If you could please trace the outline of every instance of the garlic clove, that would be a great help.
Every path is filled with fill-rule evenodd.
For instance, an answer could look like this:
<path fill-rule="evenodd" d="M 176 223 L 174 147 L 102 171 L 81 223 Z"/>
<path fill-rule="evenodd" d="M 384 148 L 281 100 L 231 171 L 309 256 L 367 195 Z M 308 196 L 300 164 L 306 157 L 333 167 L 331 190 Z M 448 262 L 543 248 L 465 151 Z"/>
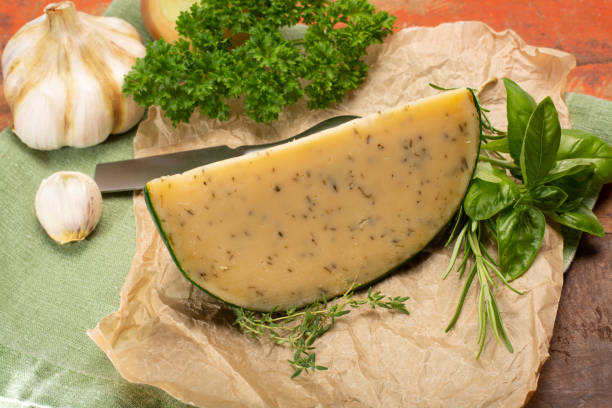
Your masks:
<path fill-rule="evenodd" d="M 121 87 L 126 73 L 130 71 L 136 57 L 140 58 L 145 56 L 145 50 L 140 40 L 140 36 L 135 28 L 125 21 L 115 17 L 99 17 L 80 13 L 81 21 L 84 31 L 104 30 L 104 38 L 99 41 L 95 40 L 95 54 L 84 60 L 87 70 L 95 73 L 104 88 L 112 89 L 118 84 L 117 93 L 110 96 L 114 114 L 112 127 L 107 134 L 116 134 L 125 132 L 134 126 L 142 116 L 145 108 L 136 103 L 129 97 L 121 93 Z M 120 48 L 115 44 L 121 44 Z"/>
<path fill-rule="evenodd" d="M 66 145 L 77 147 L 85 147 L 97 144 L 106 139 L 113 129 L 114 118 L 112 110 L 108 109 L 109 103 L 108 99 L 105 95 L 105 84 L 96 79 L 101 75 L 89 69 L 90 62 L 84 60 L 77 55 L 73 55 L 69 58 L 71 69 L 71 82 L 67 84 L 68 90 L 67 97 L 72 99 L 65 104 L 69 107 L 69 115 L 72 119 L 64 136 Z"/>
<path fill-rule="evenodd" d="M 114 17 L 103 17 L 95 16 L 84 13 L 78 13 L 81 15 L 83 24 L 87 30 L 100 30 L 104 31 L 105 39 L 107 43 L 115 44 L 111 47 L 105 47 L 104 51 L 116 56 L 120 56 L 130 62 L 130 68 L 134 61 L 132 56 L 143 57 L 146 53 L 137 30 L 129 23 L 122 19 Z M 118 51 L 119 46 L 123 51 L 115 54 L 113 50 Z"/>
<path fill-rule="evenodd" d="M 42 181 L 36 194 L 35 203 L 36 216 L 44 229 L 51 238 L 61 244 L 82 240 L 92 232 L 98 223 L 101 216 L 102 206 L 102 198 L 99 188 L 92 178 L 82 173 L 70 171 L 61 171 L 53 174 Z"/>
<path fill-rule="evenodd" d="M 44 150 L 54 149 L 63 145 L 64 131 L 65 101 L 66 88 L 64 81 L 57 77 L 49 77 L 34 85 L 24 97 L 21 103 L 13 108 L 14 121 L 13 126 L 22 141 L 28 146 L 35 149 Z M 44 124 L 44 130 L 41 129 L 41 124 Z"/>
<path fill-rule="evenodd" d="M 113 127 L 109 133 L 116 134 L 125 132 L 134 126 L 143 115 L 145 108 L 123 94 L 120 94 L 122 98 L 118 98 L 115 102 L 115 110 L 116 114 L 114 120 Z M 107 74 L 113 83 L 118 83 L 123 84 L 123 80 L 126 73 L 130 71 L 133 61 L 120 58 L 108 52 L 107 56 L 108 66 Z"/>

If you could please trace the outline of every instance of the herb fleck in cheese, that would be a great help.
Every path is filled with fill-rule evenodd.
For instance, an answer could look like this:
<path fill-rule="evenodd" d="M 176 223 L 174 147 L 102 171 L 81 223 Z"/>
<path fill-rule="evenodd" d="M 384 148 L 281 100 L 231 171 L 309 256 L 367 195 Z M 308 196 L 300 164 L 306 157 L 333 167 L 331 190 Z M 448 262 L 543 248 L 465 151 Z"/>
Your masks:
<path fill-rule="evenodd" d="M 194 283 L 224 301 L 255 310 L 268 310 L 276 305 L 281 309 L 312 302 L 323 293 L 329 298 L 345 291 L 351 283 L 362 284 L 372 281 L 421 250 L 450 219 L 460 204 L 470 181 L 478 152 L 479 120 L 470 92 L 463 89 L 442 94 L 348 123 L 308 137 L 263 151 L 197 168 L 182 174 L 159 178 L 147 184 L 148 200 L 162 233 L 179 266 Z"/>

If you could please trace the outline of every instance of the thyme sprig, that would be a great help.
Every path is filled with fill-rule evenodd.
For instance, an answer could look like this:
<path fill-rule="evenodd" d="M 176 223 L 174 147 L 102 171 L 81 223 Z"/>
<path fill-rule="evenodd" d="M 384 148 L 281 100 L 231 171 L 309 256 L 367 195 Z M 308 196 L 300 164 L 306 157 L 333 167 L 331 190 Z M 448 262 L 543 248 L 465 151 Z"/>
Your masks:
<path fill-rule="evenodd" d="M 295 370 L 290 378 L 295 378 L 303 372 L 307 373 L 316 371 L 327 370 L 327 367 L 316 364 L 315 341 L 333 327 L 337 318 L 349 314 L 352 310 L 368 304 L 372 309 L 381 308 L 408 314 L 405 303 L 410 297 L 393 297 L 387 296 L 378 291 L 373 293 L 372 287 L 368 288 L 367 297 L 355 297 L 355 283 L 334 303 L 329 303 L 324 295 L 313 303 L 301 309 L 293 307 L 285 311 L 280 311 L 273 309 L 269 312 L 256 312 L 237 307 L 233 308 L 236 315 L 235 325 L 239 326 L 242 331 L 249 334 L 254 338 L 267 337 L 279 345 L 289 346 L 293 351 L 293 359 L 287 361 Z"/>

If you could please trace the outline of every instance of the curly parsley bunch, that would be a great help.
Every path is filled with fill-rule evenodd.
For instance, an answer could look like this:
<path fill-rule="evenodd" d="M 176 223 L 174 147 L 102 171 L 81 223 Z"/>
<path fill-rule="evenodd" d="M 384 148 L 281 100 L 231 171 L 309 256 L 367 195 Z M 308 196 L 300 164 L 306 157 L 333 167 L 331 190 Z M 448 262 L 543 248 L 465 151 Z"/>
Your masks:
<path fill-rule="evenodd" d="M 246 114 L 256 121 L 268 123 L 278 118 L 278 114 L 287 106 L 306 96 L 311 109 L 325 108 L 341 101 L 347 91 L 356 88 L 364 81 L 368 67 L 362 60 L 368 46 L 380 42 L 392 32 L 395 17 L 376 9 L 366 0 L 323 0 L 306 2 L 294 0 L 204 0 L 181 14 L 177 21 L 177 30 L 182 37 L 172 45 L 161 39 L 148 44 L 146 56 L 138 61 L 125 79 L 123 90 L 142 105 L 160 105 L 174 124 L 188 121 L 195 108 L 210 118 L 228 119 L 229 111 L 228 100 L 242 98 Z M 293 26 L 299 23 L 305 24 L 307 28 L 303 37 L 297 40 L 286 39 L 281 33 L 281 28 Z M 230 33 L 245 33 L 247 40 L 234 48 Z"/>

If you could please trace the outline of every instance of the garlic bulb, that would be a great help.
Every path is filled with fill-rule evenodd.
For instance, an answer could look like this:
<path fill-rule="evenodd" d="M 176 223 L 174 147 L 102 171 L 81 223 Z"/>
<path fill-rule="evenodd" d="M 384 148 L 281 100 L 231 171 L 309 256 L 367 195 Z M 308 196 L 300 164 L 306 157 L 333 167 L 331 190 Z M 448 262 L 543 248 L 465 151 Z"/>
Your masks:
<path fill-rule="evenodd" d="M 79 172 L 61 171 L 53 174 L 42 181 L 35 198 L 35 208 L 37 217 L 42 226 L 50 237 L 61 244 L 69 242 L 82 240 L 90 234 L 96 226 L 100 218 L 102 209 L 102 199 L 100 191 L 96 183 L 88 176 Z"/>
<path fill-rule="evenodd" d="M 92 16 L 76 10 L 71 1 L 47 5 L 42 16 L 25 24 L 7 43 L 2 58 L 2 71 L 4 82 L 4 94 L 13 114 L 13 128 L 18 137 L 31 148 L 49 150 L 67 146 L 85 147 L 101 143 L 112 133 L 122 133 L 134 126 L 143 115 L 144 109 L 120 92 L 124 77 L 138 58 L 144 56 L 145 49 L 135 28 L 128 23 L 118 18 Z"/>

